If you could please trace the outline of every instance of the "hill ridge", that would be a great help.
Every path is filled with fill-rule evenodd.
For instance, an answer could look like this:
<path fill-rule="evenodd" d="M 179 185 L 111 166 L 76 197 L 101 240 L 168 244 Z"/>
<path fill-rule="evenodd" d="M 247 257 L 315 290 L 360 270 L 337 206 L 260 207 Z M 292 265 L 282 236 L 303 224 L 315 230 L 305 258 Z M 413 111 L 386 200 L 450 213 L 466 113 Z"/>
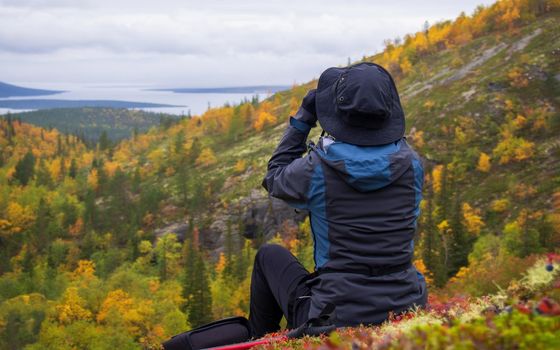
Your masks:
<path fill-rule="evenodd" d="M 30 96 L 34 96 L 49 95 L 58 94 L 64 92 L 63 91 L 28 88 L 5 83 L 0 81 L 0 98 L 15 97 Z"/>

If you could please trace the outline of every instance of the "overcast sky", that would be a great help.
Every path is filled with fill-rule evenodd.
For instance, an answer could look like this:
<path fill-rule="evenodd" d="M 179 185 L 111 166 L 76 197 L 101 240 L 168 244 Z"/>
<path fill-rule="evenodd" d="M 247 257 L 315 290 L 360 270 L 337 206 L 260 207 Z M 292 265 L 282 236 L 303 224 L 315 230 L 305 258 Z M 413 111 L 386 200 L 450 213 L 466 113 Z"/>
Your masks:
<path fill-rule="evenodd" d="M 0 81 L 13 82 L 108 84 L 146 84 L 171 87 L 224 86 L 301 83 L 318 76 L 327 67 L 346 63 L 349 56 L 353 61 L 381 50 L 384 40 L 420 30 L 426 20 L 430 22 L 455 18 L 462 10 L 469 14 L 480 4 L 490 4 L 493 0 L 391 0 L 387 1 L 365 0 L 314 0 L 310 1 L 272 0 L 225 1 L 207 0 L 0 0 Z"/>

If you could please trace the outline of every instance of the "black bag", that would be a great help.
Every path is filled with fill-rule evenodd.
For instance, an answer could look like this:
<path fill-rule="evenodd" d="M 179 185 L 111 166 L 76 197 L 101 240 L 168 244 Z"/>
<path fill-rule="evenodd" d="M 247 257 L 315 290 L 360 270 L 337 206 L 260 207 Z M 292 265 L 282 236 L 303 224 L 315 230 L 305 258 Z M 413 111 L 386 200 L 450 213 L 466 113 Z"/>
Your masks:
<path fill-rule="evenodd" d="M 196 350 L 244 342 L 250 339 L 251 335 L 248 320 L 243 317 L 232 317 L 210 323 L 180 334 L 173 337 L 162 344 L 165 350 Z"/>

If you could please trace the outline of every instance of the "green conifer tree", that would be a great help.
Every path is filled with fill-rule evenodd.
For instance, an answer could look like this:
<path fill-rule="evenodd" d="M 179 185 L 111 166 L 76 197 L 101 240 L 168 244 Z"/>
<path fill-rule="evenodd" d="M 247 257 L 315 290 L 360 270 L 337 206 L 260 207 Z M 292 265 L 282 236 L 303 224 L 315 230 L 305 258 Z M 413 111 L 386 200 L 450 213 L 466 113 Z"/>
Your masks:
<path fill-rule="evenodd" d="M 76 178 L 78 169 L 76 160 L 73 158 L 72 158 L 68 174 L 72 179 Z"/>
<path fill-rule="evenodd" d="M 103 151 L 107 150 L 111 148 L 111 142 L 108 136 L 107 131 L 104 130 L 101 134 L 98 141 L 99 149 Z"/>
<path fill-rule="evenodd" d="M 197 252 L 195 261 L 193 287 L 189 308 L 189 323 L 195 327 L 212 321 L 212 299 L 206 267 L 201 253 Z"/>
<path fill-rule="evenodd" d="M 233 261 L 234 253 L 232 228 L 232 224 L 231 220 L 228 220 L 224 240 L 224 250 L 225 264 L 223 274 L 225 278 L 232 278 L 234 275 L 234 266 Z"/>
<path fill-rule="evenodd" d="M 35 157 L 34 156 L 30 149 L 24 156 L 23 158 L 19 160 L 15 167 L 14 179 L 15 177 L 21 185 L 26 186 L 33 176 L 34 172 Z"/>

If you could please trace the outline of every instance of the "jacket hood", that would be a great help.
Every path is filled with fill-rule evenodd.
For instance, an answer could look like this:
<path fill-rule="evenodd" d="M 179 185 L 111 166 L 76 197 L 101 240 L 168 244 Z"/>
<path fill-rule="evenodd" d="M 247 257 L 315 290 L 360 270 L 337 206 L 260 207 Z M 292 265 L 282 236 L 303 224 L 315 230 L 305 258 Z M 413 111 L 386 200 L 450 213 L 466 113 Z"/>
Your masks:
<path fill-rule="evenodd" d="M 317 153 L 324 163 L 337 171 L 348 185 L 361 192 L 367 192 L 377 190 L 387 186 L 400 177 L 412 164 L 413 154 L 411 150 L 404 139 L 388 144 L 380 146 L 360 146 L 333 140 L 327 137 L 322 137 L 316 149 Z"/>

